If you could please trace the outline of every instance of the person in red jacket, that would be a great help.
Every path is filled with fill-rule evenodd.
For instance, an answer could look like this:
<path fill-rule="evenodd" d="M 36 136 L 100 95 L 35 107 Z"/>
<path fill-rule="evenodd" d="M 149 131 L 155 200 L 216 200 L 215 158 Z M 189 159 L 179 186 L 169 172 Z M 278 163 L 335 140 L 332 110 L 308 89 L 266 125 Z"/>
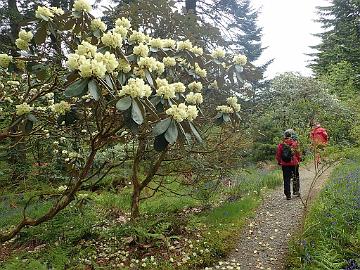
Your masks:
<path fill-rule="evenodd" d="M 322 128 L 320 124 L 316 124 L 312 130 L 311 129 L 310 136 L 311 140 L 314 146 L 325 145 L 328 143 L 328 139 L 329 139 L 326 129 Z"/>
<path fill-rule="evenodd" d="M 282 166 L 284 185 L 284 193 L 287 200 L 291 200 L 291 196 L 290 187 L 291 179 L 293 179 L 293 196 L 300 196 L 299 190 L 300 188 L 300 184 L 298 174 L 297 172 L 301 158 L 298 142 L 290 137 L 293 135 L 288 130 L 284 132 L 284 138 L 282 142 L 277 146 L 276 157 L 278 164 Z"/>
<path fill-rule="evenodd" d="M 315 169 L 317 169 L 321 161 L 321 159 L 320 155 L 325 146 L 328 144 L 329 137 L 325 128 L 322 128 L 320 124 L 316 124 L 313 128 L 310 133 L 310 140 L 311 138 L 314 153 Z"/>

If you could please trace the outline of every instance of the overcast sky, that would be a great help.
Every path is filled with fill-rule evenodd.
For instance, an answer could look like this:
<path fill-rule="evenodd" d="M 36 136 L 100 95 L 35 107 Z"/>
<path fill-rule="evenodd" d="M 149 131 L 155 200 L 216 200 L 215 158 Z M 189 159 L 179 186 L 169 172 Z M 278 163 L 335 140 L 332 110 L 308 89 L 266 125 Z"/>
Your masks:
<path fill-rule="evenodd" d="M 297 71 L 306 76 L 312 74 L 310 69 L 306 67 L 310 58 L 305 54 L 313 52 L 308 46 L 319 44 L 319 39 L 311 34 L 322 32 L 320 24 L 314 21 L 317 17 L 316 12 L 316 6 L 327 6 L 327 0 L 252 0 L 253 8 L 260 8 L 261 12 L 259 16 L 259 25 L 263 27 L 263 46 L 268 46 L 259 60 L 259 64 L 264 63 L 268 60 L 274 58 L 274 62 L 270 65 L 267 71 L 266 76 L 270 78 L 274 77 L 277 73 L 281 73 L 287 71 Z M 108 4 L 110 0 L 101 0 L 100 6 Z"/>
<path fill-rule="evenodd" d="M 322 32 L 320 24 L 313 20 L 317 18 L 316 11 L 316 6 L 327 6 L 327 0 L 252 0 L 253 5 L 256 9 L 261 7 L 261 13 L 259 16 L 259 25 L 263 27 L 263 46 L 269 47 L 263 54 L 260 60 L 261 63 L 268 59 L 275 58 L 274 62 L 270 65 L 266 74 L 270 78 L 279 73 L 287 71 L 297 71 L 304 75 L 311 75 L 311 70 L 306 67 L 309 57 L 304 54 L 313 52 L 308 46 L 319 44 L 320 40 L 311 34 Z"/>

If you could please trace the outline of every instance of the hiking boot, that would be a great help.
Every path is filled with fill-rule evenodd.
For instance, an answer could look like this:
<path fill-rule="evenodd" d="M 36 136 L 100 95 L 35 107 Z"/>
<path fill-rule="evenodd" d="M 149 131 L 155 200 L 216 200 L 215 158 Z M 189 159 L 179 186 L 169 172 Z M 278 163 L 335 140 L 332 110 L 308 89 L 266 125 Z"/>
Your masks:
<path fill-rule="evenodd" d="M 293 196 L 299 197 L 300 195 L 300 193 L 299 192 L 295 192 L 294 191 Z"/>

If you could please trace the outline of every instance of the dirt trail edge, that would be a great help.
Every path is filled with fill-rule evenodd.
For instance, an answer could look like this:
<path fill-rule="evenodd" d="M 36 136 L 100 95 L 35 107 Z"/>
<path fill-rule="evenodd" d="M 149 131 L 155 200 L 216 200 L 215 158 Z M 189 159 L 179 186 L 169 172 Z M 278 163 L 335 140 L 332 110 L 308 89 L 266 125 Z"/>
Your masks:
<path fill-rule="evenodd" d="M 249 220 L 247 225 L 244 229 L 243 233 L 238 242 L 236 249 L 229 256 L 228 261 L 234 260 L 240 264 L 241 270 L 254 269 L 280 270 L 285 269 L 284 264 L 290 238 L 297 230 L 301 222 L 303 213 L 303 206 L 299 197 L 294 197 L 288 201 L 283 193 L 283 187 L 280 187 L 265 195 L 262 205 L 258 208 L 254 217 Z M 306 198 L 309 192 L 310 185 L 314 176 L 314 168 L 307 166 L 300 169 L 300 181 L 302 198 Z M 331 172 L 329 168 L 317 181 L 311 193 L 312 198 L 318 193 Z"/>

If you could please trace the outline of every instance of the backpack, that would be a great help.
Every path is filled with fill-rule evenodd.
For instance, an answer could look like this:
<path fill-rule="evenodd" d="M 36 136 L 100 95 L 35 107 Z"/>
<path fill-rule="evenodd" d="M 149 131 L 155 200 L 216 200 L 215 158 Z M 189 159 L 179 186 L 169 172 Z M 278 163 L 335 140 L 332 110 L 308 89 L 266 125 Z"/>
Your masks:
<path fill-rule="evenodd" d="M 291 147 L 287 144 L 283 143 L 285 144 L 282 144 L 282 148 L 281 157 L 282 161 L 287 162 L 291 162 L 291 161 L 293 157 L 293 151 Z"/>

